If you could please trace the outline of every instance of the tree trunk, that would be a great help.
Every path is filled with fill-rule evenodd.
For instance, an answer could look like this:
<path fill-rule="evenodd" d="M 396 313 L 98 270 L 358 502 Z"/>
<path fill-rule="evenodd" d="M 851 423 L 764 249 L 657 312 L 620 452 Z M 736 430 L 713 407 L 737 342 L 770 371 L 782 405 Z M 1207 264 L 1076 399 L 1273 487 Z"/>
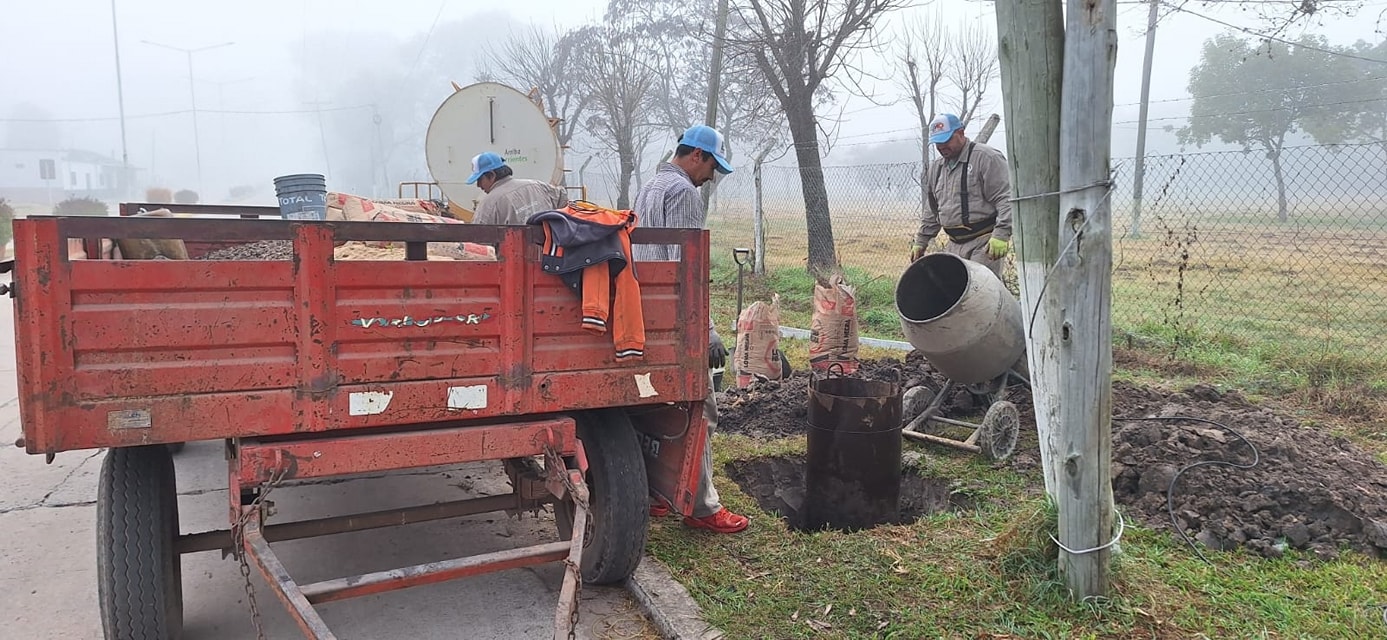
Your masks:
<path fill-rule="evenodd" d="M 932 116 L 920 112 L 921 150 L 921 166 L 919 175 L 920 181 L 920 212 L 922 219 L 928 210 L 928 195 L 929 189 L 928 178 L 930 159 L 929 124 Z"/>
<path fill-rule="evenodd" d="M 1060 111 L 1064 40 L 1061 6 L 1057 0 L 1023 0 L 996 3 L 999 51 L 1008 152 L 1014 195 L 1054 193 L 1059 190 Z M 1057 411 L 1058 353 L 1052 342 L 1049 322 L 1033 316 L 1044 314 L 1040 293 L 1055 294 L 1044 286 L 1049 269 L 1057 261 L 1060 219 L 1058 196 L 1019 200 L 1012 206 L 1019 286 L 1028 341 L 1027 353 L 1045 486 L 1049 496 L 1056 497 L 1056 472 L 1063 457 L 1058 448 L 1058 420 Z"/>
<path fill-rule="evenodd" d="M 1283 169 L 1280 158 L 1280 149 L 1269 154 L 1272 163 L 1277 186 L 1278 206 L 1278 222 L 1283 223 L 1288 222 L 1288 209 Z"/>
<path fill-rule="evenodd" d="M 630 208 L 630 189 L 635 169 L 635 161 L 634 154 L 630 149 L 619 151 L 619 187 L 617 205 L 617 209 L 624 210 Z"/>
<path fill-rule="evenodd" d="M 1058 261 L 1044 302 L 1054 345 L 1059 349 L 1059 451 L 1063 452 L 1063 464 L 1056 474 L 1060 574 L 1075 600 L 1109 596 L 1114 513 L 1111 482 L 1112 414 L 1111 291 L 1112 247 L 1109 189 L 1114 73 L 1118 40 L 1115 26 L 1116 0 L 1069 0 L 1066 13 L 1060 142 L 1060 211 L 1064 217 L 1060 226 L 1059 245 L 1071 248 Z"/>
<path fill-rule="evenodd" d="M 929 97 L 930 113 L 925 116 L 925 127 L 928 128 L 928 123 L 937 113 L 937 100 L 939 80 L 932 75 L 929 91 Z"/>
<path fill-rule="evenodd" d="M 802 96 L 790 95 L 792 104 L 788 114 L 789 125 L 797 156 L 807 225 L 808 255 L 808 269 L 810 273 L 824 281 L 838 266 L 825 182 L 818 145 L 816 120 L 812 105 L 813 96 L 807 94 Z"/>

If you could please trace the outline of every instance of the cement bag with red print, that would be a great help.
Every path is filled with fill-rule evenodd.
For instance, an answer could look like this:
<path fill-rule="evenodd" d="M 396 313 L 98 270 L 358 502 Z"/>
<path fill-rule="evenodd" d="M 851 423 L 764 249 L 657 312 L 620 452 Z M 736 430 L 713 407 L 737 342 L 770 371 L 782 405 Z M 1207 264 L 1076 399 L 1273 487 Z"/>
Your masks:
<path fill-rule="evenodd" d="M 855 289 L 847 284 L 841 274 L 833 274 L 827 286 L 815 283 L 810 338 L 810 369 L 822 371 L 831 369 L 846 374 L 855 373 L 858 367 L 859 336 L 856 309 Z"/>
<path fill-rule="evenodd" d="M 773 296 L 771 303 L 756 301 L 741 313 L 737 323 L 737 336 L 734 354 L 734 363 L 737 373 L 737 386 L 744 389 L 756 379 L 777 380 L 782 377 L 782 363 L 778 347 L 780 319 L 779 315 L 778 296 Z"/>

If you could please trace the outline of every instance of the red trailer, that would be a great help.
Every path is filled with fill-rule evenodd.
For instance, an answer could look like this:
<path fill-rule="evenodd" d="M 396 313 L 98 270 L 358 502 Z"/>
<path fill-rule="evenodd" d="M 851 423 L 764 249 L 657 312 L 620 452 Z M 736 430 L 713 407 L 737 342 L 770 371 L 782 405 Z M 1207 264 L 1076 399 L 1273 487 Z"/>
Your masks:
<path fill-rule="evenodd" d="M 197 207 L 173 212 L 226 214 L 229 218 L 30 218 L 15 221 L 14 297 L 22 445 L 32 455 L 109 447 L 100 474 L 97 528 L 101 614 L 107 638 L 177 638 L 183 625 L 179 554 L 221 549 L 237 557 L 247 578 L 254 565 L 309 638 L 333 638 L 313 604 L 545 562 L 567 564 L 554 635 L 571 637 L 580 583 L 612 583 L 628 578 L 642 556 L 652 492 L 691 514 L 706 429 L 708 240 L 704 231 L 637 229 L 632 242 L 681 245 L 685 261 L 638 263 L 647 342 L 643 361 L 617 363 L 611 338 L 581 329 L 579 300 L 559 279 L 540 270 L 537 228 L 354 222 L 301 222 L 240 217 L 278 214 L 274 208 Z M 274 555 L 273 542 L 490 512 L 540 509 L 554 505 L 559 542 L 308 584 L 298 584 Z M 306 521 L 270 523 L 264 500 L 274 488 L 300 480 L 490 460 L 502 461 L 514 489 L 511 494 Z M 180 533 L 170 444 L 225 440 L 230 500 L 226 530 Z M 184 239 L 192 256 L 227 243 L 284 240 L 294 243 L 292 261 L 75 260 L 67 255 L 69 238 L 83 239 L 91 249 L 113 238 Z M 401 261 L 335 261 L 334 242 L 376 240 L 406 243 L 408 259 Z M 497 261 L 425 261 L 425 243 L 464 241 L 496 246 Z"/>

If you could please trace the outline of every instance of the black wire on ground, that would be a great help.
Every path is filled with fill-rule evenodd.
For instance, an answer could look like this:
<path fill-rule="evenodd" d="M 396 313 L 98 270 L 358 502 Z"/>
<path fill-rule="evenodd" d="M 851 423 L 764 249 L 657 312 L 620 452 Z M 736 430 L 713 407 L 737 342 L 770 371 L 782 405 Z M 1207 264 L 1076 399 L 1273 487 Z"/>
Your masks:
<path fill-rule="evenodd" d="M 1182 474 L 1197 467 L 1219 465 L 1242 469 L 1251 469 L 1260 463 L 1260 452 L 1248 439 L 1239 432 L 1222 423 L 1206 419 L 1183 416 L 1167 416 L 1165 417 L 1114 417 L 1113 420 L 1127 422 L 1195 422 L 1216 426 L 1234 435 L 1252 450 L 1255 459 L 1249 464 L 1242 464 L 1224 460 L 1204 460 L 1190 464 L 1178 470 L 1168 486 L 1167 493 L 1167 510 L 1172 526 L 1181 537 L 1206 564 L 1213 565 L 1181 527 L 1173 511 L 1173 492 Z"/>

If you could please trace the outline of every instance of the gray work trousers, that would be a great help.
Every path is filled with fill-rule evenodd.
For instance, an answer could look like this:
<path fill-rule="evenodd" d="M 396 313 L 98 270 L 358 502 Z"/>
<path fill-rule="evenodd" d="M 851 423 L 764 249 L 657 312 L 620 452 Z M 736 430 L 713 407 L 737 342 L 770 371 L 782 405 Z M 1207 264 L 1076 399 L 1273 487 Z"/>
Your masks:
<path fill-rule="evenodd" d="M 693 516 L 697 518 L 707 517 L 721 510 L 720 497 L 713 483 L 713 463 L 711 451 L 712 437 L 718 421 L 717 401 L 712 378 L 712 371 L 709 370 L 709 392 L 704 403 L 704 413 L 707 423 L 707 431 L 706 438 L 703 444 L 702 469 L 694 505 Z"/>
<path fill-rule="evenodd" d="M 959 243 L 949 239 L 945 239 L 943 251 L 980 264 L 988 268 L 1001 280 L 1002 276 L 1003 260 L 995 260 L 990 257 L 987 252 L 988 241 L 992 238 L 990 233 L 965 242 Z"/>

